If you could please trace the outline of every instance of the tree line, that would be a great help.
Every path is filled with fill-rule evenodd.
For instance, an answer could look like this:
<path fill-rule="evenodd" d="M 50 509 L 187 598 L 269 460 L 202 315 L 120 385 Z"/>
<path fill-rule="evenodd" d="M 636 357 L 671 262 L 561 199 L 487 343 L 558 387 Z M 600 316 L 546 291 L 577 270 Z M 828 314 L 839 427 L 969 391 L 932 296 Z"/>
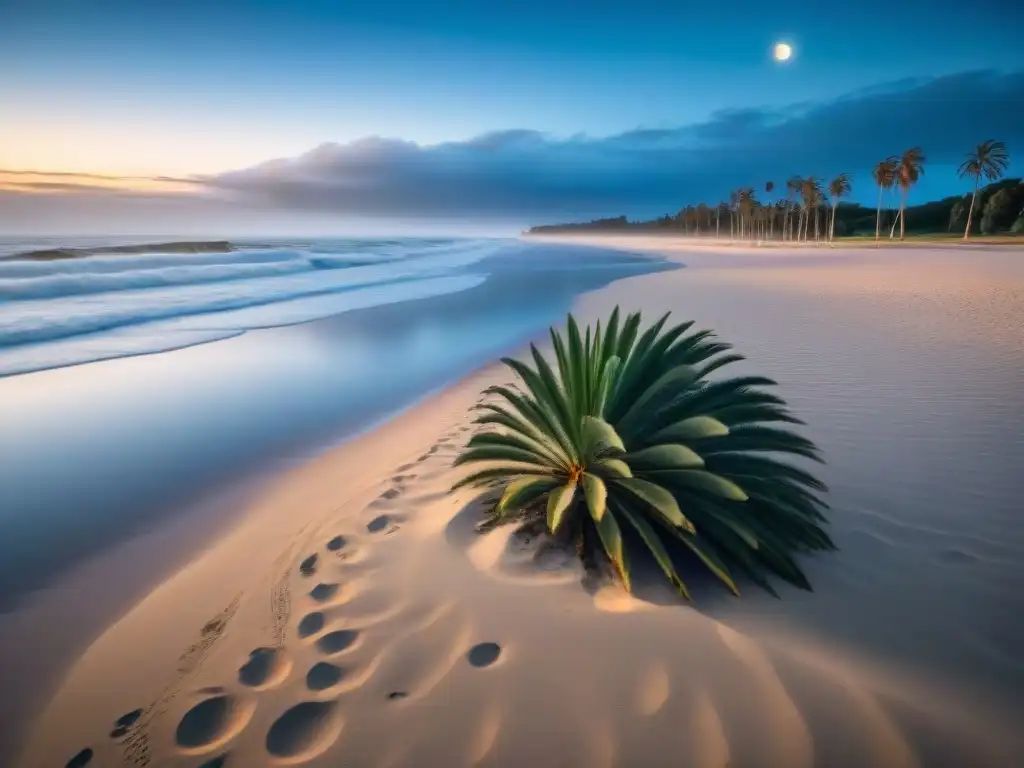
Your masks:
<path fill-rule="evenodd" d="M 814 176 L 789 178 L 777 194 L 774 181 L 764 182 L 764 200 L 759 199 L 754 187 L 741 187 L 717 204 L 700 203 L 686 206 L 673 216 L 667 215 L 653 221 L 633 223 L 623 216 L 584 223 L 535 227 L 529 231 L 536 233 L 596 229 L 651 228 L 680 228 L 688 235 L 721 237 L 727 234 L 730 239 L 831 242 L 837 234 L 837 220 L 840 236 L 866 230 L 868 209 L 858 204 L 843 202 L 853 190 L 850 175 L 844 172 L 827 182 Z M 1017 179 L 1000 181 L 1009 167 L 1009 154 L 1003 141 L 985 140 L 968 153 L 958 169 L 958 176 L 973 183 L 972 193 L 912 208 L 916 218 L 928 231 L 950 231 L 963 225 L 964 241 L 979 229 L 977 214 L 981 214 L 981 231 L 986 233 L 1000 229 L 1024 232 L 1024 185 Z M 895 238 L 898 226 L 900 241 L 906 237 L 909 192 L 925 173 L 926 158 L 922 147 L 913 147 L 898 155 L 889 156 L 876 164 L 871 173 L 879 194 L 872 219 L 875 240 Z M 889 205 L 895 195 L 895 205 Z"/>

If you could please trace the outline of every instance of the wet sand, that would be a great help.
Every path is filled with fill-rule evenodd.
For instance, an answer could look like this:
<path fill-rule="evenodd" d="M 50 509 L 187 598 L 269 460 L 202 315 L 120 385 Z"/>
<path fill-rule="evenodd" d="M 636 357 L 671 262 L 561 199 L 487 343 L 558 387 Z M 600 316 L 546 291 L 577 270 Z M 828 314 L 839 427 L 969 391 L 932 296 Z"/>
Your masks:
<path fill-rule="evenodd" d="M 1014 252 L 883 251 L 720 253 L 709 250 L 670 254 L 689 268 L 623 280 L 577 301 L 579 315 L 593 320 L 617 304 L 653 319 L 665 309 L 712 329 L 748 357 L 748 368 L 773 377 L 824 452 L 837 553 L 805 562 L 815 593 L 781 588 L 779 601 L 745 584 L 740 600 L 698 580 L 693 604 L 680 604 L 656 578 L 641 578 L 636 596 L 585 580 L 574 558 L 501 530 L 478 534 L 479 509 L 447 490 L 457 476 L 450 462 L 470 433 L 469 410 L 486 386 L 508 378 L 497 365 L 473 375 L 385 425 L 284 474 L 265 488 L 231 527 L 107 628 L 78 660 L 29 732 L 20 765 L 163 765 L 274 765 L 781 766 L 1011 766 L 1024 759 L 1019 729 L 1024 615 L 1017 587 L 1024 577 L 1019 468 L 1024 465 L 1024 261 Z M 629 249 L 663 246 L 633 241 Z"/>

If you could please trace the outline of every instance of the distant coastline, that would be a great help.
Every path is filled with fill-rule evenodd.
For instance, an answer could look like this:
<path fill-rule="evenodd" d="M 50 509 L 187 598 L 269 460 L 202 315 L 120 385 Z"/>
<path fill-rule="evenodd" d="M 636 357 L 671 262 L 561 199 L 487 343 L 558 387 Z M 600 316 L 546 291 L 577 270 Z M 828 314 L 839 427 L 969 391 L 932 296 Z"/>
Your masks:
<path fill-rule="evenodd" d="M 760 217 L 743 237 L 734 237 L 732 221 L 739 218 L 740 211 L 737 203 L 722 203 L 717 206 L 687 206 L 675 213 L 668 213 L 654 219 L 632 220 L 623 215 L 582 222 L 571 222 L 532 226 L 525 235 L 625 234 L 662 235 L 728 241 L 734 239 L 765 244 L 772 239 L 790 246 L 806 241 L 781 237 L 783 227 L 775 226 L 788 209 L 794 216 L 809 209 L 791 195 L 762 206 L 755 201 Z M 975 221 L 970 241 L 1003 244 L 1024 243 L 1024 180 L 1015 177 L 1002 179 L 978 188 Z M 905 207 L 906 238 L 951 241 L 965 239 L 961 223 L 972 196 L 967 194 Z M 837 199 L 834 214 L 835 241 L 863 242 L 867 239 L 875 241 L 876 229 L 882 229 L 882 240 L 888 240 L 899 211 L 887 202 L 876 207 Z M 818 200 L 817 207 L 828 216 L 830 209 L 824 200 Z M 765 222 L 773 220 L 771 227 Z"/>
<path fill-rule="evenodd" d="M 88 248 L 64 248 L 33 250 L 14 254 L 7 258 L 13 259 L 48 260 L 70 259 L 99 255 L 133 255 L 155 253 L 225 253 L 237 250 L 236 246 L 228 241 L 179 241 L 177 242 L 147 243 L 131 245 L 107 246 Z"/>

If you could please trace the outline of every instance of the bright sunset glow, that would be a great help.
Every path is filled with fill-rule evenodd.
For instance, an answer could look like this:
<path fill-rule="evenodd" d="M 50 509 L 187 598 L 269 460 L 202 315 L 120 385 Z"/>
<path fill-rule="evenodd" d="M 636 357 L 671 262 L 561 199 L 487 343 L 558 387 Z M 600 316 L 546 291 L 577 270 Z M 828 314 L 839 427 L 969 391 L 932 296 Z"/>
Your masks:
<path fill-rule="evenodd" d="M 792 47 L 788 44 L 780 42 L 774 46 L 773 55 L 777 61 L 785 61 L 790 59 L 792 55 Z"/>
<path fill-rule="evenodd" d="M 195 191 L 198 182 L 191 182 L 186 179 L 137 176 L 120 176 L 63 172 L 57 173 L 11 170 L 0 170 L 0 189 L 15 192 L 40 194 L 68 192 L 73 188 L 82 191 L 126 191 L 172 193 L 183 193 Z"/>

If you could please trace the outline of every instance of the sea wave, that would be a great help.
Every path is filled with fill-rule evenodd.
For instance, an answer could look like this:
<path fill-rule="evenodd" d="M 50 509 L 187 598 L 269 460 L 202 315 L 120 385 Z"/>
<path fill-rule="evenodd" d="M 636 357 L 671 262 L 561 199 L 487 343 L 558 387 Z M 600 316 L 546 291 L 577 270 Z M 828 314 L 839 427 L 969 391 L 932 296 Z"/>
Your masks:
<path fill-rule="evenodd" d="M 356 310 L 466 291 L 479 285 L 487 278 L 477 274 L 420 279 L 386 285 L 376 284 L 339 293 L 330 293 L 203 315 L 192 315 L 122 327 L 106 332 L 85 334 L 39 343 L 24 344 L 0 351 L 0 377 L 137 355 L 165 352 L 229 338 L 253 329 L 275 327 L 307 322 Z"/>
<path fill-rule="evenodd" d="M 106 274 L 184 266 L 267 263 L 303 259 L 303 253 L 297 249 L 243 250 L 219 253 L 150 254 L 93 256 L 75 259 L 40 261 L 14 259 L 10 260 L 0 260 L 0 279 L 35 278 L 56 275 L 85 274 Z"/>
<path fill-rule="evenodd" d="M 251 263 L 222 263 L 182 266 L 157 267 L 149 265 L 144 269 L 117 271 L 61 273 L 27 278 L 0 278 L 0 300 L 20 300 L 54 298 L 94 293 L 103 293 L 133 289 L 185 285 L 276 276 L 311 270 L 315 266 L 308 260 L 295 258 Z"/>
<path fill-rule="evenodd" d="M 501 249 L 499 242 L 470 242 L 424 248 L 401 260 L 385 255 L 377 263 L 365 264 L 365 252 L 338 254 L 335 262 L 320 252 L 313 259 L 308 252 L 295 250 L 236 252 L 225 254 L 181 254 L 170 259 L 187 259 L 189 266 L 166 267 L 166 256 L 91 257 L 62 263 L 73 269 L 68 273 L 0 281 L 0 311 L 0 347 L 44 342 L 161 320 L 229 311 L 264 305 L 278 305 L 289 300 L 341 292 L 376 285 L 386 292 L 388 285 L 459 273 Z M 195 266 L 195 258 L 233 257 L 231 263 Z M 128 270 L 111 271 L 111 257 Z M 38 262 L 33 266 L 52 268 L 61 262 Z M 82 271 L 91 262 L 100 272 Z M 251 256 L 263 261 L 252 264 Z"/>

